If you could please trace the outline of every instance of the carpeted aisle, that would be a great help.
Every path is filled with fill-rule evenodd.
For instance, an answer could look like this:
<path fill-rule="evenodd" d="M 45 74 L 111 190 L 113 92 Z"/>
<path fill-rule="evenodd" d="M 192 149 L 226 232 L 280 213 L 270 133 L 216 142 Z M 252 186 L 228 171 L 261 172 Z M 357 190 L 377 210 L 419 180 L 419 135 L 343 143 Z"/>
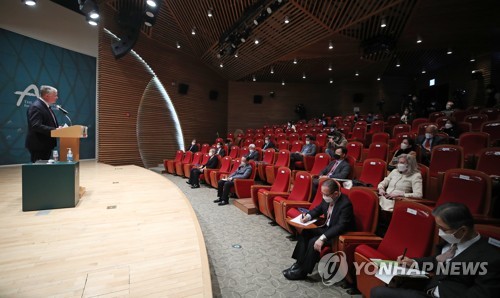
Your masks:
<path fill-rule="evenodd" d="M 295 261 L 290 257 L 296 242 L 292 242 L 285 238 L 289 234 L 279 226 L 272 226 L 268 224 L 269 220 L 264 215 L 247 215 L 234 206 L 231 198 L 230 205 L 220 206 L 212 202 L 217 198 L 215 189 L 203 185 L 198 189 L 191 189 L 189 185 L 185 183 L 186 179 L 175 176 L 162 174 L 168 179 L 175 183 L 185 194 L 190 201 L 198 217 L 204 236 L 208 252 L 214 296 L 221 297 L 350 297 L 342 288 L 333 286 L 329 287 L 324 285 L 317 273 L 305 281 L 287 281 L 281 272 Z"/>

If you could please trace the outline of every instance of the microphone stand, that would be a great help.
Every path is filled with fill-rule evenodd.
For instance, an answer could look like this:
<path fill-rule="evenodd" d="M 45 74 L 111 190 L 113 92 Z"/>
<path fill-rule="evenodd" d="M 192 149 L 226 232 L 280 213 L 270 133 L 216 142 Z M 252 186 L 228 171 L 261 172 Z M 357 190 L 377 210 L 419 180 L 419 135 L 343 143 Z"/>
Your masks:
<path fill-rule="evenodd" d="M 70 122 L 70 126 L 72 126 L 72 122 L 70 118 L 66 113 L 65 116 L 69 121 Z"/>

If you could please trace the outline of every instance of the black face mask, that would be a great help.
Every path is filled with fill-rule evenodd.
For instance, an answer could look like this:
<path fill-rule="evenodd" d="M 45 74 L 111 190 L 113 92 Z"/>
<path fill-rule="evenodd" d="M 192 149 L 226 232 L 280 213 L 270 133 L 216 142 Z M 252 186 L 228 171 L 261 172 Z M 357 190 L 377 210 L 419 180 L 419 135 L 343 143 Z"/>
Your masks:
<path fill-rule="evenodd" d="M 334 159 L 338 160 L 342 157 L 338 154 L 334 154 L 333 157 Z"/>

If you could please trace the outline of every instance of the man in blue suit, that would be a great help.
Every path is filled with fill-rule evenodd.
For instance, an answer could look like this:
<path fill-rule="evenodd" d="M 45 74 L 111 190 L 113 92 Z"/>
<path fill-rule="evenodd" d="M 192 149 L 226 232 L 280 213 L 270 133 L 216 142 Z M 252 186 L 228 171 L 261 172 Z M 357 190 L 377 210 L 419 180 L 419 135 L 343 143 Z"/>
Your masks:
<path fill-rule="evenodd" d="M 56 88 L 49 86 L 41 86 L 40 91 L 40 95 L 29 107 L 27 113 L 28 131 L 25 143 L 25 147 L 29 150 L 31 157 L 31 162 L 35 162 L 38 160 L 48 160 L 50 157 L 52 149 L 57 146 L 57 140 L 51 137 L 51 131 L 58 128 L 58 123 L 54 113 L 53 112 L 50 107 L 51 104 L 55 104 L 58 98 L 58 92 Z"/>
<path fill-rule="evenodd" d="M 234 179 L 246 179 L 250 177 L 252 170 L 252 168 L 248 161 L 246 157 L 241 157 L 241 163 L 237 170 L 229 175 L 227 178 L 218 181 L 218 199 L 213 201 L 220 206 L 227 205 L 229 202 L 229 194 L 230 190 L 234 185 Z"/>

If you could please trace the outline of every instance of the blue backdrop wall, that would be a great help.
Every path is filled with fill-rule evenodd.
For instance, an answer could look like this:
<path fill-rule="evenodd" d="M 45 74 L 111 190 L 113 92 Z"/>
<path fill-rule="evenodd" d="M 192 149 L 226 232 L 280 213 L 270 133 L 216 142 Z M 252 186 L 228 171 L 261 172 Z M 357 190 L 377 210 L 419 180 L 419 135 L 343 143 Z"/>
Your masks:
<path fill-rule="evenodd" d="M 95 125 L 96 121 L 96 58 L 59 47 L 2 29 L 0 29 L 0 165 L 17 164 L 29 162 L 29 153 L 24 145 L 27 129 L 26 111 L 29 106 L 38 95 L 40 85 L 51 85 L 58 89 L 59 95 L 58 104 L 64 107 L 68 112 L 73 123 L 88 126 L 88 138 L 80 140 L 80 159 L 95 159 L 96 137 Z M 69 122 L 60 111 L 54 110 L 60 124 Z"/>

